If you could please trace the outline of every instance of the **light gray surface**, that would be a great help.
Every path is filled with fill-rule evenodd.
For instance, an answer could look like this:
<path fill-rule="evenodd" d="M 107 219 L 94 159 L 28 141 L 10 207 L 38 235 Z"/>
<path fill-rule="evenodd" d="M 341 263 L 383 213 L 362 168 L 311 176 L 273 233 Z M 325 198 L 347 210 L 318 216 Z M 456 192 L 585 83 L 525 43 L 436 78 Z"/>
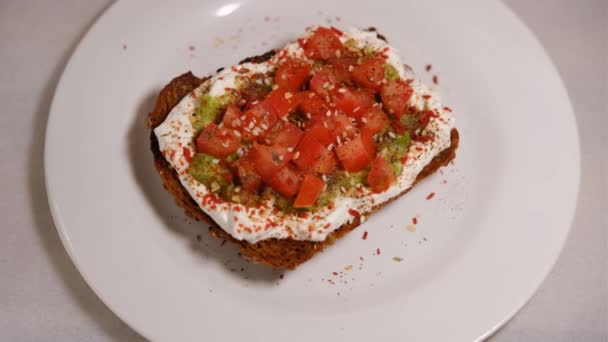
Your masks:
<path fill-rule="evenodd" d="M 99 341 L 138 340 L 142 339 L 106 308 L 84 282 L 67 256 L 55 231 L 47 203 L 43 175 L 43 142 L 49 106 L 53 91 L 72 50 L 87 28 L 109 4 L 110 0 L 14 1 L 1 0 L 0 5 L 0 101 L 3 113 L 0 117 L 0 213 L 2 224 L 0 229 L 0 341 Z M 569 92 L 577 117 L 582 148 L 582 169 L 581 190 L 572 231 L 564 250 L 554 269 L 536 294 L 515 318 L 490 339 L 494 341 L 608 341 L 608 265 L 607 261 L 608 193 L 608 103 L 608 1 L 600 0 L 573 1 L 569 0 L 507 0 L 508 4 L 536 34 L 557 66 Z M 554 137 L 558 149 L 560 137 Z"/>

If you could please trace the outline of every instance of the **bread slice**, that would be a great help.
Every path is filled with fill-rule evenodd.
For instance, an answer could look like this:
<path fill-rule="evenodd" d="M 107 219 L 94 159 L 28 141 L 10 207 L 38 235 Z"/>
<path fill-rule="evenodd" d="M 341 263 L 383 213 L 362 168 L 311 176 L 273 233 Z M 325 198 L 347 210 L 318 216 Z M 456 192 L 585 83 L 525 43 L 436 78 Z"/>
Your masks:
<path fill-rule="evenodd" d="M 153 129 L 162 123 L 172 109 L 181 100 L 208 78 L 198 78 L 189 72 L 177 77 L 164 87 L 159 94 L 153 111 L 148 114 L 147 127 L 151 129 L 151 149 L 153 153 L 155 167 L 161 177 L 165 189 L 172 194 L 178 206 L 182 207 L 188 216 L 197 221 L 203 221 L 208 223 L 211 236 L 218 239 L 229 241 L 238 245 L 243 256 L 251 261 L 277 268 L 293 269 L 358 226 L 362 222 L 358 216 L 351 223 L 343 225 L 338 229 L 329 234 L 325 240 L 320 242 L 283 239 L 268 239 L 253 243 L 237 240 L 227 233 L 200 208 L 180 182 L 177 174 L 163 156 L 159 148 L 158 141 Z M 459 143 L 459 133 L 454 128 L 451 132 L 451 146 L 439 154 L 421 171 L 413 185 L 422 180 L 450 162 L 455 157 L 455 153 Z M 263 55 L 247 58 L 239 63 L 268 61 L 274 54 L 274 50 Z M 389 201 L 373 207 L 370 212 L 360 213 L 366 217 L 388 203 L 409 191 L 409 189 Z"/>

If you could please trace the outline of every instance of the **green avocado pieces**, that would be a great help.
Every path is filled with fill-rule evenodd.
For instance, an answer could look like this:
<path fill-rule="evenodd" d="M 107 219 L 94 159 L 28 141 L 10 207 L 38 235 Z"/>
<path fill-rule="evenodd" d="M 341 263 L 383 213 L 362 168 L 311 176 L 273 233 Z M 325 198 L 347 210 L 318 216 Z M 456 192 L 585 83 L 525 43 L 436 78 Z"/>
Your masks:
<path fill-rule="evenodd" d="M 409 132 L 407 132 L 402 135 L 396 135 L 396 137 L 388 140 L 388 141 L 381 145 L 378 155 L 382 156 L 386 160 L 388 161 L 396 176 L 399 176 L 401 173 L 403 168 L 403 164 L 402 160 L 406 155 L 409 148 L 411 144 L 411 140 Z"/>
<path fill-rule="evenodd" d="M 219 192 L 231 184 L 231 174 L 229 169 L 225 166 L 220 164 L 218 159 L 210 155 L 200 153 L 195 155 L 189 167 L 189 172 L 192 177 L 209 188 L 213 192 Z"/>
<path fill-rule="evenodd" d="M 395 67 L 388 63 L 386 63 L 385 66 L 385 77 L 388 81 L 392 81 L 399 80 L 400 77 L 398 72 L 396 68 Z"/>
<path fill-rule="evenodd" d="M 196 119 L 193 124 L 194 129 L 198 131 L 212 122 L 216 120 L 221 109 L 236 101 L 235 100 L 235 96 L 230 93 L 225 94 L 220 96 L 215 97 L 208 94 L 201 96 L 199 105 L 195 111 L 195 115 Z"/>

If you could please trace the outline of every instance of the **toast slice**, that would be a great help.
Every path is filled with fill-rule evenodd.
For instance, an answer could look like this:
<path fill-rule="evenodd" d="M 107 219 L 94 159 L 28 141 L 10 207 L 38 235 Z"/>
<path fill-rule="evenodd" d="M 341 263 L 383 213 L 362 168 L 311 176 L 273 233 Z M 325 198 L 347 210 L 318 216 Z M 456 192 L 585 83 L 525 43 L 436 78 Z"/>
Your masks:
<path fill-rule="evenodd" d="M 146 126 L 152 130 L 150 137 L 155 167 L 161 177 L 164 187 L 174 198 L 178 206 L 182 207 L 188 216 L 197 221 L 202 221 L 208 223 L 211 236 L 237 244 L 242 255 L 250 261 L 267 265 L 276 268 L 293 269 L 313 256 L 361 224 L 361 217 L 367 217 L 388 203 L 406 193 L 411 187 L 386 202 L 374 206 L 367 212 L 361 213 L 349 223 L 343 225 L 329 234 L 324 241 L 309 241 L 271 238 L 252 243 L 242 240 L 238 240 L 224 230 L 208 215 L 201 209 L 181 183 L 178 174 L 166 159 L 159 147 L 158 139 L 153 130 L 163 122 L 174 107 L 184 98 L 210 77 L 199 78 L 188 72 L 177 77 L 164 87 L 159 94 L 154 108 L 148 115 Z M 438 154 L 427 164 L 417 176 L 412 187 L 416 184 L 453 160 L 459 143 L 459 132 L 454 128 L 450 135 L 451 143 L 449 147 Z M 238 64 L 249 62 L 259 63 L 269 60 L 276 52 L 270 51 L 265 54 L 248 58 Z"/>

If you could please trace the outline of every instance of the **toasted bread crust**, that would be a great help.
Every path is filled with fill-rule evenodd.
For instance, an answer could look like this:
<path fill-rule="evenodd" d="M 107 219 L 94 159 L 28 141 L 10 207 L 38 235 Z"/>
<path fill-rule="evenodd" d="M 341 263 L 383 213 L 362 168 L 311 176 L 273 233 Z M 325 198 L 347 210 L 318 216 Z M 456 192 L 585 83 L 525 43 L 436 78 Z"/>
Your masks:
<path fill-rule="evenodd" d="M 164 188 L 172 194 L 177 204 L 185 210 L 186 214 L 195 220 L 207 222 L 210 226 L 210 234 L 215 238 L 232 242 L 239 246 L 241 254 L 251 261 L 277 268 L 293 269 L 358 226 L 361 222 L 359 218 L 355 218 L 351 223 L 342 226 L 327 236 L 326 240 L 318 242 L 283 239 L 267 239 L 253 244 L 246 241 L 239 241 L 226 232 L 206 214 L 204 213 L 182 185 L 177 174 L 163 156 L 158 145 L 158 141 L 153 129 L 162 123 L 173 107 L 177 105 L 179 101 L 202 83 L 206 79 L 199 79 L 189 72 L 174 79 L 162 89 L 157 99 L 154 110 L 148 114 L 147 127 L 151 129 L 151 147 L 154 157 L 154 164 L 163 182 Z M 455 153 L 459 143 L 459 133 L 454 128 L 451 132 L 451 145 L 434 158 L 421 172 L 412 186 L 446 165 L 455 157 Z M 274 50 L 263 55 L 246 59 L 242 62 L 252 61 L 257 62 L 265 61 L 273 55 Z M 369 212 L 360 214 L 367 216 L 409 191 L 409 188 L 389 201 L 376 206 Z"/>

